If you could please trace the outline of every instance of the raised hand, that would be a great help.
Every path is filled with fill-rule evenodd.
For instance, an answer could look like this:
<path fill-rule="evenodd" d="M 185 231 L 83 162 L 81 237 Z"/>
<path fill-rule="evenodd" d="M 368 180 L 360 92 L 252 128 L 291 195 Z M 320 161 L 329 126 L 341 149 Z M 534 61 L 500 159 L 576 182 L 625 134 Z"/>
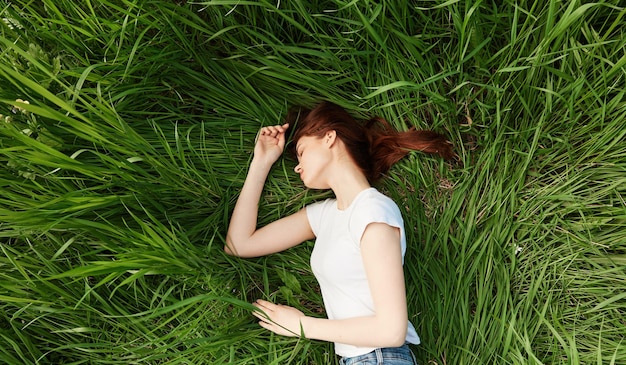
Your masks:
<path fill-rule="evenodd" d="M 261 160 L 265 164 L 270 166 L 279 158 L 283 151 L 285 144 L 286 134 L 289 124 L 262 127 L 258 134 L 254 152 L 255 157 Z"/>

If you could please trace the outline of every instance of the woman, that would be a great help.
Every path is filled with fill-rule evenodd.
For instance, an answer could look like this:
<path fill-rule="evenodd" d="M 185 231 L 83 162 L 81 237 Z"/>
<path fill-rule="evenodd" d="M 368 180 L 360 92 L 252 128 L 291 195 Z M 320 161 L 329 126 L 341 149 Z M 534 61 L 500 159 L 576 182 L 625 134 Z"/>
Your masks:
<path fill-rule="evenodd" d="M 406 244 L 402 218 L 396 203 L 370 186 L 411 149 L 453 157 L 451 146 L 444 137 L 434 132 L 413 130 L 397 133 L 382 118 L 374 118 L 364 124 L 359 123 L 340 107 L 329 102 L 323 102 L 311 110 L 300 110 L 291 144 L 299 162 L 295 169 L 307 188 L 333 190 L 335 198 L 312 204 L 295 213 L 257 229 L 258 204 L 265 181 L 271 167 L 283 152 L 289 123 L 261 128 L 248 174 L 232 215 L 227 235 L 225 250 L 228 254 L 244 257 L 255 257 L 282 251 L 308 240 L 316 239 L 311 259 L 312 270 L 320 284 L 328 319 L 309 317 L 294 308 L 261 300 L 253 303 L 259 310 L 254 313 L 262 327 L 280 335 L 297 336 L 333 342 L 342 364 L 365 364 L 369 360 L 379 364 L 415 364 L 407 343 L 419 344 L 419 338 L 413 326 L 408 320 L 405 286 L 402 266 Z"/>

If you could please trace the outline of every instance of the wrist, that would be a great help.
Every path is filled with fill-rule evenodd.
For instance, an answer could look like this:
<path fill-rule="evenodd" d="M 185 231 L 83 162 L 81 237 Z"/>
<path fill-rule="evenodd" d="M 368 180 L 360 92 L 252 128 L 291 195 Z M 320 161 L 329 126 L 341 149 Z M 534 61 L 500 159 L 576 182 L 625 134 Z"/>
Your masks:
<path fill-rule="evenodd" d="M 257 157 L 255 156 L 254 155 L 249 168 L 251 170 L 253 170 L 268 173 L 272 166 L 273 166 L 273 162 L 269 162 L 262 158 Z"/>
<path fill-rule="evenodd" d="M 301 316 L 299 320 L 300 326 L 299 333 L 298 333 L 300 337 L 308 339 L 314 339 L 312 336 L 312 330 L 310 320 L 313 317 Z"/>

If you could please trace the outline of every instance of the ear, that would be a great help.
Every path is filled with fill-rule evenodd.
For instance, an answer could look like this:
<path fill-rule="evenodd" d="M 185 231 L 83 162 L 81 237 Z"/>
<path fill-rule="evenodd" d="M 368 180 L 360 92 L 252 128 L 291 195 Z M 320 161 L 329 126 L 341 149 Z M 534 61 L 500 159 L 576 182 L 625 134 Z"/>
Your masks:
<path fill-rule="evenodd" d="M 328 147 L 332 147 L 335 143 L 337 138 L 337 134 L 335 130 L 327 131 L 324 137 L 324 144 Z"/>

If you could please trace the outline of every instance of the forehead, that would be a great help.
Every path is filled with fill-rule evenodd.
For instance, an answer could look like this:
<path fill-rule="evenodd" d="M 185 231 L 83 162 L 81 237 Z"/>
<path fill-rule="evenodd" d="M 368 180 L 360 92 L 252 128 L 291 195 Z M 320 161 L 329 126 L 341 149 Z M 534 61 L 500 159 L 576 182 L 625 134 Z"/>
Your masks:
<path fill-rule="evenodd" d="M 297 151 L 300 147 L 301 146 L 306 144 L 308 140 L 313 138 L 315 137 L 309 136 L 304 136 L 300 138 L 299 137 L 295 147 Z"/>

